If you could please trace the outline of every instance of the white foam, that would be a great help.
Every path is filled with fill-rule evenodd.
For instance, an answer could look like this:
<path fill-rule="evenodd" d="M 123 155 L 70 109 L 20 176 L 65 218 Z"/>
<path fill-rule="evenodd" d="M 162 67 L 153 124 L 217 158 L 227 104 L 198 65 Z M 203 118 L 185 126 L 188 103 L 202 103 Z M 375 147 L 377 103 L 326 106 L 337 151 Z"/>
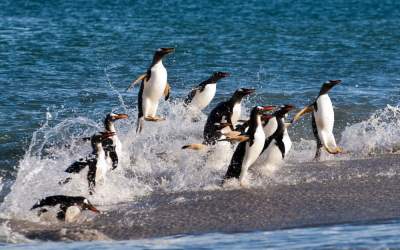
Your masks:
<path fill-rule="evenodd" d="M 207 116 L 201 113 L 194 114 L 189 112 L 180 103 L 163 103 L 160 107 L 159 113 L 168 119 L 166 121 L 154 123 L 147 121 L 141 134 L 136 134 L 136 111 L 128 110 L 131 118 L 117 122 L 117 130 L 123 146 L 124 153 L 119 167 L 114 171 L 109 172 L 105 183 L 97 183 L 95 196 L 89 197 L 86 176 L 85 174 L 75 175 L 72 182 L 62 186 L 57 183 L 70 175 L 63 171 L 72 163 L 91 152 L 90 142 L 83 142 L 81 138 L 102 130 L 102 121 L 96 122 L 85 117 L 69 118 L 51 127 L 47 121 L 34 133 L 28 150 L 18 166 L 18 174 L 15 182 L 0 208 L 1 216 L 6 217 L 39 221 L 35 212 L 29 212 L 30 207 L 39 199 L 51 195 L 80 195 L 88 197 L 94 205 L 108 207 L 112 204 L 131 200 L 157 190 L 171 192 L 191 190 L 207 190 L 219 188 L 219 184 L 225 173 L 234 149 L 228 142 L 213 148 L 210 153 L 180 149 L 183 145 L 201 142 L 203 129 Z M 400 108 L 389 106 L 375 113 L 367 120 L 347 127 L 342 134 L 339 145 L 343 147 L 345 151 L 367 155 L 379 151 L 393 151 L 400 143 Z M 293 147 L 285 164 L 295 164 L 299 162 L 312 160 L 315 153 L 315 141 L 293 138 Z M 250 185 L 264 185 L 268 177 L 261 177 L 251 174 Z M 344 159 L 350 155 L 334 156 L 325 154 L 322 159 Z M 296 177 L 288 176 L 292 183 Z M 193 122 L 194 117 L 198 122 Z"/>

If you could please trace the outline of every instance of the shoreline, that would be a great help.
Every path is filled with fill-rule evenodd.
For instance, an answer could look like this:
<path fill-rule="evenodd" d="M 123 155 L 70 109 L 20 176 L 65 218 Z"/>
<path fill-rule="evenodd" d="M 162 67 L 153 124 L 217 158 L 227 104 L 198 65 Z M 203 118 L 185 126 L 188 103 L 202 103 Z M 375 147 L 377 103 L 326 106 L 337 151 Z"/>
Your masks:
<path fill-rule="evenodd" d="M 396 218 L 400 217 L 400 175 L 400 155 L 390 154 L 368 159 L 311 163 L 304 163 L 285 167 L 278 175 L 283 177 L 289 173 L 297 177 L 297 183 L 275 183 L 260 187 L 244 189 L 225 189 L 206 191 L 188 191 L 176 193 L 154 193 L 131 202 L 119 204 L 88 221 L 81 224 L 71 224 L 59 223 L 47 225 L 25 221 L 9 220 L 9 226 L 13 231 L 21 234 L 30 239 L 59 241 L 68 240 L 128 240 L 187 234 L 200 234 L 216 232 L 227 233 L 276 230 L 348 223 L 359 223 Z M 310 177 L 317 178 L 317 181 L 309 181 Z M 1 219 L 1 224 L 7 220 Z"/>

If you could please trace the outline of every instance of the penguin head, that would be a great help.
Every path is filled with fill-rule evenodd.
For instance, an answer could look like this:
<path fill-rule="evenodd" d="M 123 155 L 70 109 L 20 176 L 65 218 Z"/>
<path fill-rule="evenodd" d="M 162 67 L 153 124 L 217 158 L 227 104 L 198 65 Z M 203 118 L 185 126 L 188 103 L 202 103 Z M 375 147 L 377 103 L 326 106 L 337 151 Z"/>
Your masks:
<path fill-rule="evenodd" d="M 251 111 L 250 115 L 250 119 L 252 120 L 256 120 L 257 119 L 261 116 L 266 112 L 274 110 L 275 106 L 255 106 Z"/>
<path fill-rule="evenodd" d="M 242 98 L 255 92 L 255 89 L 242 88 L 238 88 L 240 89 L 237 89 L 234 93 L 232 97 L 232 100 L 235 102 L 239 102 L 243 99 Z"/>
<path fill-rule="evenodd" d="M 116 134 L 114 132 L 104 131 L 106 132 L 101 132 L 98 134 L 94 134 L 91 138 L 91 142 L 93 150 L 95 150 L 99 148 L 97 147 L 101 147 L 102 142 L 107 139 L 111 137 Z"/>
<path fill-rule="evenodd" d="M 78 203 L 80 204 L 75 204 L 77 205 L 83 210 L 88 210 L 98 213 L 100 213 L 100 211 L 94 206 L 90 203 L 88 199 L 84 198 L 83 198 L 82 202 Z"/>
<path fill-rule="evenodd" d="M 128 117 L 128 115 L 126 114 L 119 114 L 109 113 L 105 118 L 104 122 L 104 126 L 107 131 L 109 131 L 111 130 L 111 126 L 114 121 L 121 119 L 127 119 Z"/>
<path fill-rule="evenodd" d="M 156 50 L 154 56 L 153 63 L 157 63 L 159 61 L 166 55 L 175 51 L 175 48 L 160 48 Z"/>
<path fill-rule="evenodd" d="M 320 90 L 319 96 L 322 95 L 326 94 L 328 92 L 335 86 L 340 83 L 341 83 L 341 80 L 330 80 L 326 82 L 322 85 L 322 86 Z"/>
<path fill-rule="evenodd" d="M 219 80 L 221 79 L 229 76 L 229 73 L 225 72 L 223 72 L 217 71 L 219 72 L 214 72 L 210 78 L 211 82 L 215 83 Z"/>
<path fill-rule="evenodd" d="M 289 112 L 295 108 L 295 106 L 290 104 L 286 104 L 286 105 L 281 106 L 279 110 L 275 112 L 275 116 L 279 117 L 283 117 Z"/>

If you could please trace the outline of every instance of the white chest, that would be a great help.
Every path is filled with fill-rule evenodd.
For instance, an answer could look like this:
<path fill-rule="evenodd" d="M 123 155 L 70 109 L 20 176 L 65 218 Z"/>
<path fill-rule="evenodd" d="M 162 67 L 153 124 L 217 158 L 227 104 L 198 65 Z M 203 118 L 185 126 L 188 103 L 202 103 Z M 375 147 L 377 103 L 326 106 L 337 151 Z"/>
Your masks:
<path fill-rule="evenodd" d="M 109 166 L 109 164 L 107 161 L 105 153 L 102 149 L 100 152 L 99 150 L 97 157 L 96 172 L 96 176 L 95 178 L 96 182 L 105 178 L 106 173 L 111 166 Z"/>
<path fill-rule="evenodd" d="M 318 107 L 317 111 L 314 111 L 314 115 L 317 126 L 319 130 L 325 130 L 331 131 L 333 130 L 334 120 L 334 112 L 331 100 L 328 95 L 329 94 L 324 94 L 319 97 L 316 102 Z"/>
<path fill-rule="evenodd" d="M 285 156 L 288 155 L 289 152 L 291 148 L 292 144 L 292 142 L 288 133 L 287 129 L 286 128 L 283 135 L 283 139 L 282 140 L 285 146 Z"/>
<path fill-rule="evenodd" d="M 266 138 L 271 136 L 276 131 L 278 127 L 278 125 L 276 117 L 272 117 L 264 127 L 264 131 L 265 135 Z"/>
<path fill-rule="evenodd" d="M 237 123 L 240 118 L 241 114 L 241 103 L 237 103 L 233 106 L 233 110 L 231 120 L 233 124 L 233 126 L 236 126 Z"/>
<path fill-rule="evenodd" d="M 201 110 L 208 106 L 214 97 L 216 92 L 216 84 L 207 84 L 202 92 L 199 90 L 197 90 L 195 95 L 193 99 L 192 100 L 191 105 L 196 107 Z"/>
<path fill-rule="evenodd" d="M 163 64 L 162 65 L 162 61 L 160 61 L 151 68 L 151 76 L 149 80 L 145 83 L 144 87 L 144 91 L 143 93 L 145 97 L 156 101 L 156 100 L 160 99 L 164 92 L 167 82 L 167 71 Z"/>

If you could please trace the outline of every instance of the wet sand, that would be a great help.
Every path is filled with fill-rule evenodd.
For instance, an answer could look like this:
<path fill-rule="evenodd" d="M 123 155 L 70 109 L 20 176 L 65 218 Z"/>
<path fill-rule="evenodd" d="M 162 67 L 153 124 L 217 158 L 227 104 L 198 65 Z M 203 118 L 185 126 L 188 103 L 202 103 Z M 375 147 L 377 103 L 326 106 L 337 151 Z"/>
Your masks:
<path fill-rule="evenodd" d="M 260 230 L 272 230 L 334 224 L 364 222 L 396 218 L 400 217 L 400 155 L 386 155 L 368 159 L 300 164 L 286 167 L 276 175 L 276 181 L 262 187 L 245 189 L 201 191 L 176 193 L 155 193 L 130 203 L 121 204 L 96 217 L 91 221 L 80 224 L 71 224 L 59 223 L 51 226 L 14 220 L 9 222 L 11 229 L 32 239 L 51 240 L 95 240 L 108 239 L 123 240 L 183 234 L 198 234 L 212 232 L 240 232 Z"/>

